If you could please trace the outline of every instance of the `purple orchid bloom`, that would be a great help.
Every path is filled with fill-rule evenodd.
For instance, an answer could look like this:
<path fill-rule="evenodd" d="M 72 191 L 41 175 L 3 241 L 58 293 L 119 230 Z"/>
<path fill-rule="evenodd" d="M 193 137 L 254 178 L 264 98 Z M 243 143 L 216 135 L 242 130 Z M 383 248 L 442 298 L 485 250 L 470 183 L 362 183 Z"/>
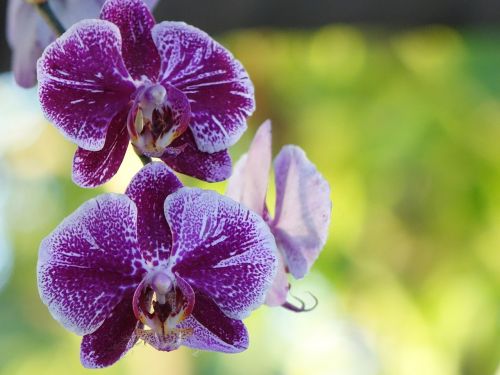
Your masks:
<path fill-rule="evenodd" d="M 267 226 L 259 216 L 230 199 L 214 192 L 184 187 L 171 170 L 164 163 L 154 162 L 144 167 L 132 180 L 125 194 L 105 194 L 87 202 L 60 224 L 41 244 L 38 263 L 38 284 L 41 297 L 55 319 L 69 330 L 83 336 L 81 347 L 81 361 L 85 367 L 93 368 L 109 366 L 118 360 L 140 339 L 161 351 L 172 351 L 183 345 L 197 349 L 233 353 L 245 350 L 248 346 L 248 334 L 241 320 L 262 303 L 275 275 L 277 265 L 275 241 Z"/>
<path fill-rule="evenodd" d="M 271 123 L 267 120 L 258 130 L 247 153 L 237 162 L 233 176 L 230 178 L 226 195 L 241 203 L 264 218 L 275 238 L 280 255 L 278 271 L 272 287 L 266 297 L 266 304 L 273 306 L 281 305 L 295 311 L 303 311 L 304 307 L 298 308 L 286 301 L 289 289 L 289 285 L 286 273 L 291 273 L 294 278 L 299 279 L 306 275 L 319 255 L 326 242 L 332 207 L 329 184 L 307 158 L 304 151 L 297 146 L 290 145 L 284 146 L 274 160 L 276 192 L 275 218 L 270 217 L 266 203 L 269 174 L 271 166 L 272 152 Z"/>
<path fill-rule="evenodd" d="M 41 56 L 43 51 L 56 37 L 53 32 L 36 10 L 34 5 L 25 0 L 9 0 L 7 14 L 7 40 L 13 52 L 12 63 L 12 67 L 15 79 L 17 84 L 25 88 L 33 87 L 36 83 L 36 61 Z M 82 19 L 93 18 L 97 17 L 105 0 L 50 0 L 50 5 L 64 26 L 68 27 Z M 147 5 L 153 8 L 156 4 L 158 0 L 146 0 Z"/>
<path fill-rule="evenodd" d="M 155 21 L 147 6 L 140 0 L 108 0 L 103 6 L 100 20 L 85 20 L 76 24 L 47 48 L 38 63 L 39 96 L 45 115 L 65 136 L 78 145 L 73 164 L 73 179 L 79 186 L 92 187 L 108 181 L 119 168 L 130 140 L 138 153 L 150 157 L 158 157 L 176 171 L 210 182 L 227 179 L 231 173 L 231 160 L 226 148 L 233 145 L 246 129 L 246 119 L 254 110 L 254 89 L 246 71 L 231 53 L 200 30 L 181 22 L 163 22 L 155 25 Z"/>

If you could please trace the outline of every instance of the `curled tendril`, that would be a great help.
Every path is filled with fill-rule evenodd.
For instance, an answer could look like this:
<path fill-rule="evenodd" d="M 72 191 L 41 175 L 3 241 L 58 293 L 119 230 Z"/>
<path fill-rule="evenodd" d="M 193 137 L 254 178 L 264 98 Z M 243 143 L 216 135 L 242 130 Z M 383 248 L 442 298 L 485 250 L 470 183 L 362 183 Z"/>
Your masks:
<path fill-rule="evenodd" d="M 284 308 L 297 313 L 313 311 L 316 308 L 318 304 L 318 300 L 316 296 L 314 296 L 311 292 L 307 292 L 314 300 L 314 304 L 310 307 L 306 307 L 306 303 L 301 299 L 293 295 L 291 295 L 295 300 L 299 302 L 300 306 L 297 306 L 292 303 L 287 301 L 281 305 Z"/>

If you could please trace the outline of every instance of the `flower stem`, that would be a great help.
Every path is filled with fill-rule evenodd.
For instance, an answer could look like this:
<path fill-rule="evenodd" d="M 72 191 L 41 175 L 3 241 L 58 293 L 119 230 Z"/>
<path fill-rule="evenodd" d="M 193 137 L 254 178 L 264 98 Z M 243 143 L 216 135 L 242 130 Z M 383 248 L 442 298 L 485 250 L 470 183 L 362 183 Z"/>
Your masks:
<path fill-rule="evenodd" d="M 60 36 L 66 31 L 64 27 L 53 11 L 49 4 L 49 0 L 26 0 L 35 6 L 40 15 L 42 16 L 49 26 L 57 36 Z"/>
<path fill-rule="evenodd" d="M 139 158 L 143 164 L 143 166 L 144 166 L 152 162 L 152 159 L 149 157 L 143 154 L 138 150 L 134 147 L 133 147 L 136 154 Z"/>
<path fill-rule="evenodd" d="M 151 158 L 144 155 L 138 155 L 138 156 L 140 159 L 144 166 L 152 162 L 152 159 Z"/>

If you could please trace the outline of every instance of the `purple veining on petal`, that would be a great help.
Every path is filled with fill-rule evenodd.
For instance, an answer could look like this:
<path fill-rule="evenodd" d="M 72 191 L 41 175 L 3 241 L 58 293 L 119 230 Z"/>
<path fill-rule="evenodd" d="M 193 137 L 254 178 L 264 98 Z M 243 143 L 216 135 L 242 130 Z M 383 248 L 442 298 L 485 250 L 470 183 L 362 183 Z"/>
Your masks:
<path fill-rule="evenodd" d="M 194 27 L 181 22 L 163 22 L 153 27 L 152 36 L 160 55 L 161 63 L 160 81 L 172 84 L 186 94 L 190 102 L 192 113 L 190 126 L 198 147 L 201 151 L 212 153 L 226 149 L 236 143 L 246 129 L 246 118 L 252 114 L 255 108 L 254 89 L 247 73 L 239 61 L 233 58 L 232 54 L 202 31 Z"/>
<path fill-rule="evenodd" d="M 228 353 L 237 353 L 243 351 L 248 348 L 248 334 L 244 325 L 240 320 L 235 320 L 227 317 L 223 313 L 212 299 L 202 293 L 198 292 L 194 296 L 196 301 L 192 315 L 180 324 L 180 328 L 192 330 L 192 334 L 185 337 L 182 344 L 194 349 L 223 352 Z"/>
<path fill-rule="evenodd" d="M 23 0 L 9 0 L 7 4 L 8 8 L 7 13 L 7 39 L 12 51 L 12 65 L 16 82 L 21 86 L 27 88 L 34 86 L 36 83 L 36 63 L 46 46 L 55 40 L 55 35 L 46 22 L 38 13 L 33 5 Z M 51 6 L 54 12 L 65 27 L 69 27 L 75 23 L 83 19 L 88 19 L 97 18 L 104 0 L 51 0 Z M 157 0 L 148 0 L 144 2 L 152 9 L 156 5 Z"/>
<path fill-rule="evenodd" d="M 152 80 L 156 80 L 159 72 L 160 64 L 160 59 L 151 36 L 151 30 L 155 24 L 155 20 L 146 4 L 140 0 L 109 0 L 103 5 L 100 18 L 109 21 L 113 23 L 119 27 L 122 38 L 122 55 L 126 66 L 131 76 L 137 80 L 144 76 Z"/>
<path fill-rule="evenodd" d="M 269 175 L 271 167 L 272 154 L 271 135 L 271 121 L 266 121 L 258 129 L 250 146 L 248 153 L 240 158 L 234 169 L 234 173 L 229 180 L 226 195 L 231 198 L 241 203 L 261 216 L 264 216 L 264 210 L 268 185 Z"/>
<path fill-rule="evenodd" d="M 179 309 L 182 310 L 183 314 L 178 321 L 184 321 L 188 316 L 192 314 L 196 301 L 195 293 L 190 284 L 180 276 L 177 273 L 175 276 L 177 286 L 182 294 L 184 296 L 185 300 L 183 304 Z"/>
<path fill-rule="evenodd" d="M 235 319 L 242 319 L 263 302 L 268 288 L 271 284 L 276 272 L 276 251 L 274 239 L 265 223 L 259 216 L 228 198 L 213 192 L 190 188 L 183 188 L 168 197 L 165 202 L 165 214 L 173 235 L 173 244 L 171 260 L 172 271 L 180 275 L 195 288 L 211 297 L 226 315 Z"/>
<path fill-rule="evenodd" d="M 121 38 L 118 27 L 108 21 L 94 20 L 85 20 L 73 25 L 70 29 L 47 48 L 38 62 L 39 96 L 42 108 L 47 118 L 56 125 L 61 132 L 80 147 L 92 151 L 100 150 L 104 146 L 107 129 L 112 119 L 126 106 L 135 87 L 125 67 L 121 54 Z"/>
<path fill-rule="evenodd" d="M 136 174 L 128 186 L 126 193 L 136 204 L 138 213 L 137 222 L 138 242 L 143 258 L 153 266 L 157 266 L 161 263 L 165 263 L 168 259 L 170 252 L 172 240 L 170 230 L 166 221 L 163 207 L 166 197 L 176 191 L 183 186 L 173 172 L 164 164 L 160 162 L 154 162 L 147 165 Z"/>
<path fill-rule="evenodd" d="M 98 151 L 88 151 L 78 147 L 73 160 L 73 169 L 72 178 L 75 183 L 82 187 L 96 187 L 110 180 L 117 172 L 124 158 L 129 142 L 129 137 L 125 125 L 128 111 L 126 110 L 117 114 L 111 122 L 106 135 L 106 139 L 104 147 Z"/>
<path fill-rule="evenodd" d="M 142 264 L 136 264 L 135 259 L 141 259 L 137 246 L 135 224 L 137 215 L 135 205 L 127 196 L 107 194 L 87 202 L 65 220 L 41 243 L 38 262 L 38 283 L 41 299 L 48 307 L 53 317 L 69 330 L 81 335 L 92 333 L 106 320 L 113 309 L 121 300 L 127 289 L 134 287 L 140 278 Z"/>
<path fill-rule="evenodd" d="M 80 356 L 82 365 L 87 368 L 102 368 L 112 365 L 127 353 L 137 341 L 135 330 L 138 323 L 133 313 L 132 306 L 132 297 L 130 293 L 119 302 L 109 316 L 96 331 L 83 337 L 81 345 L 81 352 Z"/>
<path fill-rule="evenodd" d="M 328 183 L 321 175 L 316 168 L 307 158 L 304 151 L 296 146 L 285 146 L 275 159 L 274 164 L 276 179 L 276 211 L 274 219 L 270 224 L 278 246 L 282 252 L 289 271 L 295 278 L 301 278 L 307 273 L 326 243 L 331 211 L 330 189 Z"/>
<path fill-rule="evenodd" d="M 173 169 L 178 172 L 209 182 L 217 182 L 225 180 L 231 176 L 232 164 L 229 153 L 225 150 L 210 154 L 198 150 L 191 132 L 189 129 L 182 135 L 173 141 L 162 156 L 161 159 Z"/>

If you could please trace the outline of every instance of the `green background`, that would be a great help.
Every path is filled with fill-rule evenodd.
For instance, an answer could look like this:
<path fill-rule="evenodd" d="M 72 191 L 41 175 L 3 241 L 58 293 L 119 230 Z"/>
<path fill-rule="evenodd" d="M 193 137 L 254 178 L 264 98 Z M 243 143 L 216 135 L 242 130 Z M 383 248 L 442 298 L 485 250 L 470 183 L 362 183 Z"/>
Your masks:
<path fill-rule="evenodd" d="M 310 32 L 263 30 L 242 31 L 218 37 L 245 64 L 256 87 L 257 110 L 244 137 L 231 151 L 235 161 L 246 150 L 259 124 L 269 117 L 273 121 L 274 155 L 285 144 L 299 144 L 330 183 L 334 206 L 328 242 L 311 273 L 304 280 L 291 282 L 293 294 L 311 303 L 308 290 L 319 298 L 319 306 L 308 314 L 296 314 L 263 306 L 246 321 L 250 331 L 251 347 L 243 354 L 231 355 L 193 351 L 185 348 L 172 353 L 161 353 L 140 343 L 115 366 L 97 372 L 105 374 L 271 374 L 310 375 L 380 374 L 397 375 L 499 374 L 500 350 L 500 34 L 495 30 L 454 30 L 448 27 L 434 26 L 395 33 L 380 29 L 337 25 Z M 39 298 L 36 283 L 36 264 L 38 244 L 63 218 L 88 199 L 104 191 L 123 192 L 130 178 L 141 166 L 130 152 L 118 175 L 101 189 L 85 190 L 74 186 L 69 178 L 74 147 L 42 119 L 34 99 L 26 99 L 26 93 L 14 88 L 7 78 L 0 82 L 1 171 L 0 184 L 4 198 L 3 240 L 9 240 L 13 262 L 12 275 L 0 293 L 0 374 L 90 374 L 79 363 L 79 337 L 66 331 L 53 320 Z M 224 192 L 225 183 L 211 185 L 184 178 L 187 183 Z"/>

